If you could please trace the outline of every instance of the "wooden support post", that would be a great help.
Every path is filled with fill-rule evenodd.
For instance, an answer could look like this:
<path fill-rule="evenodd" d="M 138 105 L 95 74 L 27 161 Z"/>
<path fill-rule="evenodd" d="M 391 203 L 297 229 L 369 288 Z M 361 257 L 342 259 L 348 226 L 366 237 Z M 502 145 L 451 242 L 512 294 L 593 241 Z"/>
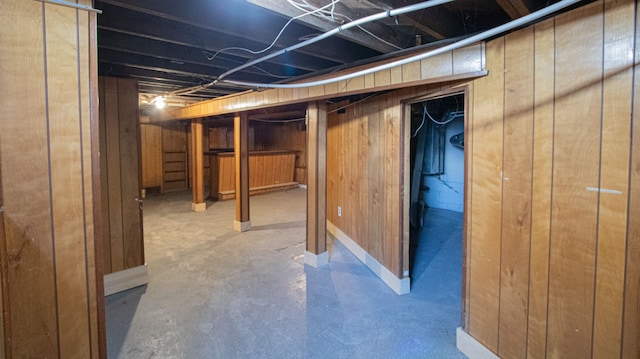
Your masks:
<path fill-rule="evenodd" d="M 307 113 L 307 146 L 308 160 L 307 225 L 305 263 L 315 267 L 321 266 L 328 263 L 328 255 L 326 247 L 326 160 L 327 128 L 327 113 L 325 101 L 309 103 Z"/>
<path fill-rule="evenodd" d="M 192 210 L 197 212 L 206 210 L 206 203 L 204 199 L 204 176 L 203 169 L 204 171 L 203 158 L 203 127 L 201 119 L 193 119 L 191 122 L 191 141 L 192 145 L 191 147 L 192 181 Z"/>
<path fill-rule="evenodd" d="M 236 208 L 236 218 L 234 222 L 234 230 L 241 232 L 248 231 L 251 227 L 249 211 L 249 164 L 248 141 L 248 128 L 249 124 L 247 112 L 235 113 L 234 120 L 234 146 L 236 174 L 235 178 Z"/>

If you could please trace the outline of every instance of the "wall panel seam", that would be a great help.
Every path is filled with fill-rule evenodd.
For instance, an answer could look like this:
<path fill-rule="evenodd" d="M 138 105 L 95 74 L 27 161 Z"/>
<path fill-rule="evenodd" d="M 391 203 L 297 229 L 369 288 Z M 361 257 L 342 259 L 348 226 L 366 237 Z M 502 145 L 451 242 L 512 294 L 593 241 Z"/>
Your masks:
<path fill-rule="evenodd" d="M 51 156 L 51 142 L 49 104 L 49 89 L 48 66 L 47 41 L 46 20 L 46 6 L 43 2 L 42 7 L 43 44 L 44 68 L 45 102 L 45 117 L 47 137 L 47 161 L 49 189 L 49 201 L 50 213 L 52 250 L 51 251 L 53 271 L 53 285 L 56 311 L 55 315 L 56 319 L 56 337 L 58 356 L 61 356 L 60 339 L 60 332 L 59 309 L 57 286 L 57 276 L 55 275 L 57 270 L 55 254 L 56 250 L 54 214 L 55 210 L 53 206 L 53 185 L 51 175 L 52 171 Z"/>
<path fill-rule="evenodd" d="M 87 320 L 89 342 L 91 342 L 92 334 L 92 322 L 90 285 L 89 276 L 89 262 L 87 238 L 87 219 L 86 196 L 85 170 L 84 143 L 85 139 L 83 135 L 83 112 L 81 66 L 81 50 L 79 20 L 79 10 L 76 10 L 76 49 L 77 77 L 78 81 L 77 85 L 78 99 L 78 120 L 80 143 L 80 165 L 82 202 L 84 247 L 85 287 L 85 293 L 86 297 L 88 322 Z M 93 357 L 93 351 L 89 348 L 90 357 Z"/>
<path fill-rule="evenodd" d="M 121 249 L 122 255 L 122 269 L 127 269 L 127 265 L 126 248 L 125 244 L 127 235 L 124 229 L 125 217 L 125 212 L 123 204 L 125 203 L 124 192 L 122 188 L 123 181 L 122 160 L 123 149 L 122 148 L 122 144 L 120 140 L 122 124 L 120 119 L 121 115 L 120 113 L 121 109 L 121 101 L 120 97 L 121 93 L 120 79 L 116 78 L 114 82 L 115 86 L 115 96 L 118 104 L 116 112 L 117 129 L 118 155 L 118 167 L 120 187 L 120 199 L 117 205 L 121 207 L 120 214 L 120 228 L 117 230 L 123 234 L 121 239 L 122 243 Z"/>
<path fill-rule="evenodd" d="M 606 1 L 602 1 L 600 14 L 602 18 L 602 30 L 601 34 L 602 38 L 601 58 L 600 93 L 600 128 L 599 145 L 598 168 L 598 189 L 600 189 L 602 188 L 602 160 L 603 138 L 604 99 L 604 86 L 606 81 L 605 76 L 605 44 L 606 38 L 605 31 L 606 27 L 605 4 Z M 592 311 L 591 316 L 592 323 L 591 330 L 591 357 L 593 358 L 595 339 L 596 327 L 597 289 L 598 267 L 600 216 L 601 197 L 602 191 L 598 190 L 597 194 L 595 225 L 595 237 L 593 283 Z"/>
<path fill-rule="evenodd" d="M 630 124 L 629 131 L 630 135 L 629 152 L 628 173 L 627 196 L 627 221 L 626 226 L 625 251 L 623 281 L 622 300 L 622 311 L 620 347 L 620 359 L 624 358 L 626 318 L 627 292 L 628 275 L 630 235 L 631 230 L 630 226 L 632 210 L 632 188 L 634 152 L 634 142 L 639 139 L 633 137 L 634 131 L 634 118 L 638 115 L 634 113 L 634 109 L 636 102 L 636 85 L 637 67 L 633 65 L 631 78 L 632 82 L 631 89 L 631 95 Z M 638 64 L 638 52 L 637 48 L 640 44 L 638 42 L 638 5 L 635 1 L 634 12 L 634 47 L 633 64 Z"/>
<path fill-rule="evenodd" d="M 556 113 L 556 91 L 557 87 L 556 80 L 557 59 L 556 38 L 556 19 L 555 16 L 552 20 L 553 24 L 553 61 L 553 89 L 552 120 L 551 169 L 550 192 L 550 204 L 553 207 L 553 194 L 554 184 L 555 162 L 555 135 Z M 550 209 L 549 214 L 549 225 L 547 271 L 547 295 L 545 329 L 545 341 L 544 358 L 546 358 L 548 353 L 549 311 L 551 260 L 551 250 L 553 226 L 553 208 Z"/>
<path fill-rule="evenodd" d="M 502 97 L 502 132 L 500 182 L 501 191 L 500 192 L 500 233 L 499 244 L 500 248 L 498 269 L 499 267 L 498 280 L 498 305 L 497 312 L 498 316 L 497 321 L 497 330 L 496 351 L 499 356 L 500 352 L 500 324 L 502 297 L 502 258 L 503 242 L 504 220 L 504 156 L 506 108 L 506 78 L 505 74 L 506 68 L 506 50 L 507 40 L 505 36 L 502 39 Z"/>
<path fill-rule="evenodd" d="M 530 307 L 531 301 L 531 265 L 533 234 L 533 210 L 534 191 L 535 169 L 535 153 L 536 105 L 536 26 L 532 26 L 532 51 L 533 55 L 532 62 L 532 92 L 531 119 L 532 123 L 531 138 L 531 179 L 530 183 L 531 187 L 530 191 L 529 232 L 528 266 L 527 291 L 526 320 L 525 327 L 525 357 L 528 356 L 529 332 Z"/>

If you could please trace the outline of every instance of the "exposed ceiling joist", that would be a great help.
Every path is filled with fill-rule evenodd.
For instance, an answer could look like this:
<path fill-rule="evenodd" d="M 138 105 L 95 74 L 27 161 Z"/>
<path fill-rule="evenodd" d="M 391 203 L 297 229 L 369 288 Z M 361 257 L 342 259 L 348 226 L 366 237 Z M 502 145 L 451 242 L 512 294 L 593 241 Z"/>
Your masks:
<path fill-rule="evenodd" d="M 265 11 L 255 14 L 255 10 L 249 11 L 243 1 L 221 2 L 223 1 L 191 0 L 189 6 L 176 6 L 175 1 L 167 0 L 133 0 L 126 3 L 114 0 L 103 0 L 103 2 L 136 13 L 136 18 L 132 21 L 137 22 L 142 19 L 152 18 L 162 22 L 173 31 L 182 30 L 186 28 L 196 28 L 203 33 L 217 33 L 226 35 L 213 38 L 219 43 L 216 47 L 216 51 L 223 48 L 236 48 L 229 53 L 251 57 L 255 56 L 247 52 L 239 52 L 237 48 L 244 48 L 254 51 L 258 51 L 264 49 L 271 44 L 286 22 L 282 19 L 267 16 Z M 312 45 L 302 49 L 299 53 L 341 63 L 355 60 L 350 54 L 353 50 L 352 45 L 345 41 L 332 41 L 331 46 Z M 311 34 L 309 29 L 302 28 L 297 24 L 292 24 L 288 30 L 282 33 L 279 40 L 272 48 L 279 49 L 297 43 L 300 37 Z M 243 16 L 248 18 L 243 21 L 235 21 L 238 15 L 233 13 L 235 11 L 243 12 Z M 193 39 L 191 43 L 196 45 L 204 41 L 199 36 Z M 191 1 L 199 5 L 193 7 Z M 372 52 L 368 55 L 373 56 L 377 54 Z M 120 10 L 120 16 L 126 10 Z M 103 8 L 104 14 L 108 12 Z"/>
<path fill-rule="evenodd" d="M 223 48 L 236 47 L 251 47 L 255 48 L 262 47 L 261 43 L 230 36 L 221 36 L 213 31 L 199 29 L 188 25 L 156 19 L 142 14 L 138 14 L 122 10 L 117 12 L 105 10 L 100 19 L 99 29 L 111 31 L 158 41 L 187 46 L 215 53 Z M 345 57 L 338 60 L 329 60 L 301 53 L 294 53 L 286 58 L 276 58 L 271 62 L 287 67 L 314 71 L 320 68 L 336 66 L 344 61 L 348 61 L 351 57 Z M 234 51 L 230 54 L 246 60 L 253 58 L 254 56 L 245 52 Z"/>
<path fill-rule="evenodd" d="M 368 30 L 388 43 L 375 39 L 375 38 L 359 29 L 350 29 L 340 32 L 339 36 L 361 45 L 382 53 L 391 52 L 399 48 L 394 46 L 399 40 L 389 33 L 389 30 L 382 27 L 378 24 L 372 24 L 367 24 Z M 302 10 L 297 9 L 286 1 L 280 0 L 246 0 L 253 4 L 264 8 L 288 18 L 292 18 L 304 14 Z M 308 15 L 297 19 L 302 22 L 314 28 L 324 32 L 334 29 L 343 23 L 350 21 L 343 18 L 341 22 L 339 16 L 335 21 L 331 21 L 312 15 Z M 350 9 L 341 3 L 337 3 L 335 12 L 345 15 L 352 19 L 360 18 L 364 16 L 356 14 Z M 321 4 L 316 1 L 307 1 L 321 7 L 328 4 Z"/>
<path fill-rule="evenodd" d="M 354 27 L 314 44 L 289 51 L 281 50 L 350 21 L 341 14 L 355 20 L 386 10 L 396 9 L 428 0 L 336 0 L 333 15 L 338 17 L 339 22 L 323 17 L 306 16 L 298 21 L 289 21 L 292 17 L 312 8 L 331 4 L 331 0 L 190 0 L 182 3 L 171 0 L 94 0 L 94 7 L 104 11 L 98 18 L 98 71 L 101 76 L 128 77 L 138 79 L 140 93 L 147 97 L 159 96 L 180 97 L 180 101 L 209 99 L 245 91 L 247 87 L 216 82 L 211 88 L 201 88 L 212 84 L 220 75 L 235 69 L 229 80 L 266 84 L 295 81 L 369 63 L 375 59 L 390 59 L 407 52 L 396 52 L 397 48 L 415 47 L 418 37 L 425 47 L 439 39 L 444 43 L 497 26 L 559 1 L 555 0 L 458 0 L 426 9 L 387 18 L 362 25 L 376 37 Z M 275 52 L 279 55 L 258 63 L 255 59 Z M 246 51 L 266 49 L 260 54 Z M 583 4 L 594 0 L 584 0 Z M 287 23 L 287 27 L 278 35 Z"/>
<path fill-rule="evenodd" d="M 230 55 L 224 54 L 217 56 L 211 60 L 207 60 L 213 55 L 211 52 L 188 46 L 151 39 L 141 37 L 129 34 L 112 32 L 106 29 L 102 29 L 99 44 L 99 52 L 104 49 L 137 55 L 143 55 L 168 60 L 176 64 L 193 64 L 212 67 L 209 75 L 216 73 L 221 73 L 229 69 L 243 64 L 246 60 Z M 270 76 L 276 78 L 283 78 L 305 74 L 309 70 L 290 68 L 285 75 L 283 66 L 270 63 L 263 63 L 256 67 L 249 68 L 244 72 L 260 75 L 271 74 Z"/>
<path fill-rule="evenodd" d="M 495 0 L 510 17 L 511 19 L 515 19 L 528 14 L 532 11 L 529 3 L 528 5 L 526 0 Z"/>
<path fill-rule="evenodd" d="M 432 27 L 427 24 L 424 24 L 416 20 L 410 16 L 403 16 L 400 21 L 416 28 L 432 37 L 436 40 L 441 40 L 446 38 L 446 35 Z M 388 10 L 392 9 L 392 7 L 379 0 L 362 0 L 361 3 L 369 3 L 372 7 L 376 7 L 384 10 Z"/>

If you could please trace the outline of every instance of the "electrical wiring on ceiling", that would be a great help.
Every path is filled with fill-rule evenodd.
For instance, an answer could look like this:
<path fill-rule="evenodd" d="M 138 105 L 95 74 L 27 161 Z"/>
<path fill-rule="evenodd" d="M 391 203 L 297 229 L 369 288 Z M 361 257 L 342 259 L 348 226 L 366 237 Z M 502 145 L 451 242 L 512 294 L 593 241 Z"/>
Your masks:
<path fill-rule="evenodd" d="M 577 3 L 582 0 L 563 0 L 517 19 L 436 49 L 408 57 L 347 74 L 319 80 L 294 83 L 264 83 L 230 80 L 224 79 L 228 75 L 268 60 L 272 58 L 300 48 L 334 35 L 347 28 L 354 27 L 366 22 L 378 20 L 387 17 L 397 16 L 397 14 L 404 13 L 442 4 L 454 0 L 431 0 L 369 16 L 338 27 L 313 38 L 277 51 L 248 62 L 222 74 L 214 81 L 209 83 L 171 92 L 166 95 L 180 95 L 192 93 L 220 84 L 228 84 L 238 86 L 243 86 L 256 89 L 273 89 L 277 88 L 290 89 L 318 86 L 347 80 L 400 66 L 432 57 L 476 43 L 528 24 L 546 16 L 553 14 L 567 7 Z"/>
<path fill-rule="evenodd" d="M 332 0 L 332 2 L 322 7 L 305 12 L 288 20 L 286 24 L 283 26 L 270 45 L 260 50 L 255 51 L 247 48 L 239 47 L 229 47 L 221 49 L 216 52 L 212 55 L 207 57 L 208 60 L 211 61 L 217 57 L 221 53 L 227 52 L 233 50 L 243 51 L 256 55 L 263 53 L 273 48 L 288 26 L 294 21 L 303 17 L 319 12 L 324 11 L 328 7 L 332 7 L 341 0 Z"/>
<path fill-rule="evenodd" d="M 426 118 L 426 111 L 423 111 L 422 121 L 421 123 L 414 133 L 411 137 L 414 138 L 416 137 L 423 126 L 425 122 Z"/>
<path fill-rule="evenodd" d="M 422 60 L 464 47 L 487 39 L 511 30 L 518 27 L 526 25 L 543 17 L 552 14 L 581 1 L 582 0 L 561 0 L 561 1 L 532 13 L 485 31 L 445 46 L 423 53 L 366 69 L 335 77 L 321 80 L 285 84 L 261 83 L 240 81 L 221 79 L 221 75 L 211 86 L 221 82 L 258 89 L 273 88 L 300 88 L 323 85 L 352 79 L 358 77 L 404 65 L 413 62 Z M 271 57 L 267 56 L 253 61 L 252 65 L 258 62 L 266 60 Z M 242 66 L 222 75 L 226 75 L 249 66 Z M 433 3 L 437 0 L 432 0 L 428 3 Z"/>
<path fill-rule="evenodd" d="M 427 115 L 432 122 L 438 125 L 445 125 L 449 123 L 458 117 L 464 114 L 464 112 L 462 111 L 449 112 L 445 117 L 449 117 L 449 118 L 443 121 L 439 121 L 434 119 L 429 113 L 427 109 L 426 103 L 424 103 L 423 106 L 424 113 Z"/>
<path fill-rule="evenodd" d="M 267 75 L 275 78 L 286 79 L 291 77 L 293 76 L 284 75 L 280 75 L 274 74 L 258 66 L 254 66 L 257 70 Z"/>
<path fill-rule="evenodd" d="M 449 123 L 458 117 L 464 115 L 464 111 L 459 110 L 459 104 L 457 99 L 454 95 L 453 99 L 455 100 L 456 104 L 456 109 L 457 110 L 448 112 L 444 117 L 448 117 L 450 118 L 443 121 L 438 121 L 434 119 L 428 111 L 427 107 L 427 103 L 426 100 L 423 104 L 423 110 L 424 112 L 429 118 L 432 122 L 438 125 L 445 125 Z"/>
<path fill-rule="evenodd" d="M 348 16 L 340 13 L 336 13 L 334 7 L 332 7 L 331 11 L 323 10 L 312 15 L 326 20 L 331 21 L 342 24 L 344 20 L 340 21 L 335 18 L 339 17 L 352 22 L 354 20 Z M 309 4 L 306 0 L 302 0 L 304 3 L 298 3 L 293 0 L 287 0 L 288 3 L 296 8 L 301 11 L 310 11 L 316 9 L 313 5 Z M 357 28 L 379 41 L 389 46 L 399 50 L 403 49 L 403 48 L 387 41 L 383 39 L 361 26 L 357 26 Z M 334 2 L 337 3 L 338 1 Z"/>
<path fill-rule="evenodd" d="M 224 80 L 227 76 L 244 69 L 250 67 L 286 53 L 299 49 L 337 34 L 342 31 L 359 25 L 365 23 L 379 20 L 384 18 L 397 16 L 402 14 L 432 7 L 453 1 L 455 0 L 430 0 L 392 10 L 388 10 L 353 21 L 333 29 L 308 40 L 298 43 L 248 62 L 230 70 L 222 74 L 214 81 L 210 83 L 180 90 L 174 91 L 166 95 L 188 94 L 202 90 L 220 83 L 253 87 L 261 87 L 258 83 Z M 289 84 L 265 84 L 265 87 L 285 87 L 290 86 L 305 87 L 303 86 Z M 372 69 L 363 71 L 368 72 Z"/>
<path fill-rule="evenodd" d="M 427 117 L 434 123 L 438 125 L 446 125 L 454 120 L 459 117 L 464 115 L 464 111 L 459 109 L 459 103 L 457 97 L 453 97 L 456 103 L 456 111 L 449 111 L 444 117 L 444 118 L 448 117 L 448 119 L 441 121 L 435 120 L 432 116 L 428 111 L 427 106 L 427 101 L 423 102 L 423 110 L 422 121 L 421 123 L 412 136 L 412 137 L 416 137 L 419 132 L 424 125 Z"/>

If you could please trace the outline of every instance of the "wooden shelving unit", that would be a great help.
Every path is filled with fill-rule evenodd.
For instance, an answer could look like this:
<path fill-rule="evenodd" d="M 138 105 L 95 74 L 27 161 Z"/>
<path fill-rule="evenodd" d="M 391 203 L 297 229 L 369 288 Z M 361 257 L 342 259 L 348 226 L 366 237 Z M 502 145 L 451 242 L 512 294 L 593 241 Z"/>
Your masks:
<path fill-rule="evenodd" d="M 184 151 L 163 151 L 163 192 L 168 192 L 173 191 L 184 190 L 188 188 L 188 175 L 187 171 L 188 167 L 187 162 L 187 153 Z"/>

